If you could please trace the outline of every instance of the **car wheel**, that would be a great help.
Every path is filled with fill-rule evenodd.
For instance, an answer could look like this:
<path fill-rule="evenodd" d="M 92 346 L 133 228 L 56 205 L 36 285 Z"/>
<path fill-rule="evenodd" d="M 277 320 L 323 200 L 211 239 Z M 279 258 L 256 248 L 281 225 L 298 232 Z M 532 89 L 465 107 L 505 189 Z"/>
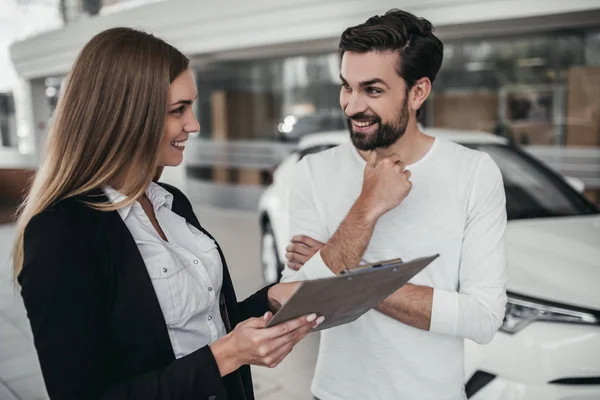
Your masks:
<path fill-rule="evenodd" d="M 261 261 L 264 280 L 269 284 L 279 282 L 283 268 L 283 266 L 279 259 L 275 237 L 270 223 L 267 219 L 263 226 L 261 241 Z"/>

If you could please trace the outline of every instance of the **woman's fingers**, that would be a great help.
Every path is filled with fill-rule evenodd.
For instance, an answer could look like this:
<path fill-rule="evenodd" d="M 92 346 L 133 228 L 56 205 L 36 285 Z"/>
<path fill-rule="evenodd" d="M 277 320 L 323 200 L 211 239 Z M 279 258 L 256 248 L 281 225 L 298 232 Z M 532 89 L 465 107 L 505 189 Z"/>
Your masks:
<path fill-rule="evenodd" d="M 263 366 L 270 368 L 274 368 L 278 366 L 293 349 L 295 344 L 290 342 L 280 347 L 266 358 L 265 358 Z"/>
<path fill-rule="evenodd" d="M 269 349 L 265 354 L 263 360 L 264 365 L 271 368 L 276 366 L 290 353 L 294 346 L 308 334 L 313 331 L 314 328 L 323 322 L 324 318 L 322 316 L 312 323 L 308 325 L 301 326 L 294 330 L 282 336 L 272 339 L 268 345 Z"/>
<path fill-rule="evenodd" d="M 271 328 L 265 329 L 268 333 L 268 338 L 275 338 L 287 335 L 302 327 L 308 327 L 310 330 L 316 326 L 317 316 L 316 314 L 310 314 L 310 315 L 299 317 L 292 320 L 281 323 Z"/>
<path fill-rule="evenodd" d="M 324 318 L 313 314 L 293 319 L 269 328 L 265 328 L 272 317 L 272 313 L 268 312 L 261 317 L 257 318 L 251 318 L 238 324 L 234 330 L 235 338 L 234 343 L 242 344 L 238 352 L 244 362 L 256 365 L 271 366 L 275 366 L 290 352 L 294 345 L 301 340 L 317 326 L 323 322 Z"/>

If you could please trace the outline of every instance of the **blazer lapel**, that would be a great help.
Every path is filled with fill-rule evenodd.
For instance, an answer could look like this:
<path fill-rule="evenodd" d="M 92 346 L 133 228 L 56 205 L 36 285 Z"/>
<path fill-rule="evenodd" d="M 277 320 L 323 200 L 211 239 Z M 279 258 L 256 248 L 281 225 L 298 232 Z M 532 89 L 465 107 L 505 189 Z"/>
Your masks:
<path fill-rule="evenodd" d="M 115 225 L 120 221 L 119 228 L 123 253 L 127 258 L 124 264 L 122 274 L 129 275 L 125 281 L 135 283 L 135 286 L 129 291 L 131 300 L 139 311 L 139 315 L 145 320 L 150 328 L 149 333 L 153 335 L 162 354 L 170 359 L 175 359 L 165 320 L 147 269 L 142 256 L 134 239 L 129 230 L 117 212 L 111 212 L 111 217 L 115 219 Z"/>

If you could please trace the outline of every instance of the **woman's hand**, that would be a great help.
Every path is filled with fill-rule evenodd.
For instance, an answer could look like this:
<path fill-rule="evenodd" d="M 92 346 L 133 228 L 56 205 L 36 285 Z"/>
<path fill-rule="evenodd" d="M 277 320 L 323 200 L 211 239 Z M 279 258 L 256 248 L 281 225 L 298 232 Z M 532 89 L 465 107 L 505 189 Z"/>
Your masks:
<path fill-rule="evenodd" d="M 248 364 L 274 368 L 290 353 L 294 346 L 323 321 L 323 317 L 318 318 L 315 314 L 301 317 L 282 323 L 270 328 L 265 328 L 273 314 L 269 312 L 262 318 L 251 318 L 238 324 L 232 332 L 217 341 L 210 346 L 222 376 L 226 375 L 236 370 L 243 365 Z"/>
<path fill-rule="evenodd" d="M 302 282 L 290 282 L 288 283 L 280 283 L 273 286 L 269 288 L 268 293 L 268 300 L 270 309 L 274 312 L 278 311 L 291 297 L 298 289 Z"/>

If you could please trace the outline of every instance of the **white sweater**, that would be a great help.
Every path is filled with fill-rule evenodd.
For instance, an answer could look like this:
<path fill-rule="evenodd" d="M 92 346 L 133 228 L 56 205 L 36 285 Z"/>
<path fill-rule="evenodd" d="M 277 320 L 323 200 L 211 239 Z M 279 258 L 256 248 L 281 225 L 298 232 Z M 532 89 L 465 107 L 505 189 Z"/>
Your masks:
<path fill-rule="evenodd" d="M 370 311 L 354 322 L 322 332 L 318 360 L 312 387 L 313 394 L 322 400 L 439 400 L 464 398 L 463 338 L 480 343 L 488 343 L 501 325 L 505 313 L 507 273 L 505 247 L 506 212 L 504 190 L 500 171 L 489 155 L 437 137 L 432 147 L 422 159 L 407 167 L 411 172 L 412 190 L 402 204 L 379 218 L 362 262 L 372 262 L 399 257 L 406 260 L 439 253 L 440 257 L 412 279 L 410 283 L 434 287 L 430 332 L 413 328 L 374 310 Z M 360 194 L 365 162 L 351 144 L 344 144 L 335 148 L 306 157 L 298 163 L 294 179 L 290 184 L 290 236 L 304 234 L 323 242 L 330 239 Z M 317 252 L 297 273 L 286 267 L 283 277 L 284 281 L 312 279 L 333 275 Z"/>

